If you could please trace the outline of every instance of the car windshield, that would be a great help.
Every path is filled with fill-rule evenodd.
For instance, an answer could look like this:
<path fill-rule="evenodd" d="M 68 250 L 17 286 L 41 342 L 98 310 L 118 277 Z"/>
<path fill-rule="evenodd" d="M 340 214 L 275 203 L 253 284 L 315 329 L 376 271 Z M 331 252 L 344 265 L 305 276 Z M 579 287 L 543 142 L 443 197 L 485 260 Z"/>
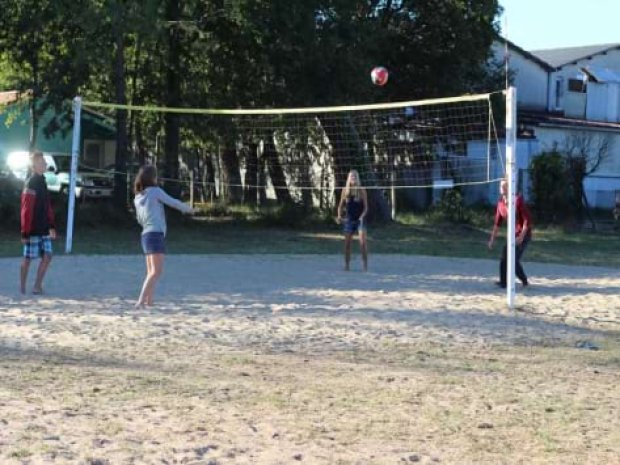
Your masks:
<path fill-rule="evenodd" d="M 69 171 L 70 171 L 71 163 L 71 157 L 62 156 L 62 157 L 58 156 L 54 156 L 54 159 L 56 163 L 58 171 L 64 172 Z"/>
<path fill-rule="evenodd" d="M 69 172 L 71 168 L 71 157 L 67 156 L 54 156 L 55 161 L 59 172 Z M 97 170 L 93 168 L 84 166 L 80 164 L 78 167 L 78 172 L 96 172 Z"/>

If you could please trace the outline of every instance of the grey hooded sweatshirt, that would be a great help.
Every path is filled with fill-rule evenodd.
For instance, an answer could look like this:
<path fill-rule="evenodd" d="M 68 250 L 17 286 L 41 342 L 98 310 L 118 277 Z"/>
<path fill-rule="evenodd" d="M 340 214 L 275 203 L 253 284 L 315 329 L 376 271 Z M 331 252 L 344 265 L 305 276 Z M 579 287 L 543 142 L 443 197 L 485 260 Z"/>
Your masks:
<path fill-rule="evenodd" d="M 153 232 L 161 232 L 166 234 L 166 221 L 165 217 L 164 204 L 176 209 L 184 213 L 191 213 L 192 209 L 189 205 L 171 197 L 167 194 L 160 187 L 148 187 L 143 191 L 137 194 L 134 200 L 134 204 L 136 209 L 136 216 L 139 223 L 143 227 L 142 234 Z"/>

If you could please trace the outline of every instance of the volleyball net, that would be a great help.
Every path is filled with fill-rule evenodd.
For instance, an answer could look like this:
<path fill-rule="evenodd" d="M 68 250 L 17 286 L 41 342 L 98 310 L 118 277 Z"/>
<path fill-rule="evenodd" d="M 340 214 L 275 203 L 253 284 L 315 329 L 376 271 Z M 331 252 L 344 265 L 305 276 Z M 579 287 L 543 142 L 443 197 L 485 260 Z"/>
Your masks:
<path fill-rule="evenodd" d="M 146 130 L 155 135 L 142 142 L 140 162 L 159 165 L 161 177 L 168 183 L 179 183 L 186 192 L 192 184 L 198 201 L 217 201 L 260 205 L 271 200 L 302 203 L 306 206 L 332 208 L 335 192 L 343 186 L 350 170 L 357 170 L 363 183 L 368 189 L 382 191 L 393 202 L 393 190 L 484 185 L 503 177 L 505 168 L 499 141 L 504 132 L 494 112 L 493 93 L 452 98 L 340 107 L 247 110 L 241 109 L 205 109 L 126 106 L 100 102 L 84 101 L 81 107 L 96 111 L 113 119 L 117 109 L 124 109 L 134 115 L 128 118 L 160 124 L 166 114 L 172 114 L 178 125 L 180 137 L 177 169 L 170 170 L 161 131 Z M 91 167 L 106 164 L 98 159 L 81 161 Z M 482 190 L 473 189 L 472 196 L 482 196 Z M 137 157 L 132 157 L 128 163 L 135 166 Z"/>

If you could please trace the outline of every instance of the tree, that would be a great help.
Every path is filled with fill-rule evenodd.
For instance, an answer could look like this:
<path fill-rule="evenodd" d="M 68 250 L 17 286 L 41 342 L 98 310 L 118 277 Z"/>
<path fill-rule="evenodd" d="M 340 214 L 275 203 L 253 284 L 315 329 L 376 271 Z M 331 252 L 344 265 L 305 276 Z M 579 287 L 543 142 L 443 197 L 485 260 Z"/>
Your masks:
<path fill-rule="evenodd" d="M 595 172 L 609 155 L 609 148 L 610 140 L 609 136 L 594 135 L 588 132 L 577 132 L 566 137 L 561 144 L 555 144 L 552 150 L 542 153 L 533 159 L 531 164 L 532 194 L 535 209 L 540 217 L 548 221 L 557 222 L 574 221 L 579 224 L 583 222 L 584 216 L 590 214 L 583 184 L 585 177 Z M 590 217 L 594 229 L 595 225 Z"/>
<path fill-rule="evenodd" d="M 0 0 L 0 9 L 3 13 L 0 17 L 0 51 L 5 59 L 11 66 L 13 72 L 4 78 L 6 84 L 21 92 L 21 96 L 28 99 L 30 112 L 30 149 L 34 148 L 37 143 L 38 124 L 40 116 L 50 107 L 55 108 L 59 116 L 66 107 L 66 101 L 74 96 L 78 87 L 85 82 L 88 75 L 88 46 L 84 25 L 89 23 L 82 21 L 81 13 L 73 8 L 73 3 L 66 0 L 57 1 L 45 0 Z M 46 131 L 51 132 L 60 129 L 68 124 L 68 120 L 61 121 L 58 117 L 52 119 Z"/>
<path fill-rule="evenodd" d="M 402 0 L 380 1 L 344 0 L 210 0 L 86 0 L 77 9 L 67 0 L 0 0 L 1 11 L 11 12 L 0 19 L 0 50 L 15 67 L 16 89 L 44 91 L 50 102 L 61 104 L 78 93 L 88 99 L 157 106 L 223 108 L 254 108 L 337 105 L 428 97 L 491 89 L 497 76 L 487 67 L 491 43 L 497 32 L 498 0 Z M 246 172 L 246 180 L 257 179 L 260 186 L 267 171 L 280 188 L 278 195 L 282 202 L 292 198 L 285 184 L 301 176 L 305 183 L 312 181 L 304 171 L 286 164 L 290 153 L 274 142 L 278 129 L 246 135 L 233 119 L 226 124 L 216 122 L 216 118 L 179 116 L 167 112 L 117 112 L 117 172 L 126 172 L 125 160 L 132 156 L 141 161 L 163 149 L 163 176 L 178 179 L 180 158 L 186 153 L 201 153 L 203 167 L 218 165 L 215 147 L 225 145 L 226 162 L 219 165 L 226 179 L 241 179 L 241 155 L 249 143 L 253 159 L 266 166 L 264 170 Z M 368 174 L 366 182 L 373 184 L 373 166 L 366 146 L 372 146 L 369 136 L 344 119 L 341 127 L 345 134 L 326 134 L 333 150 L 329 166 L 338 173 L 349 168 L 350 160 Z M 383 89 L 371 85 L 368 73 L 378 63 L 387 66 L 391 73 L 390 84 Z M 294 151 L 307 162 L 325 157 L 298 146 Z M 373 189 L 380 217 L 386 213 L 384 194 Z M 116 178 L 118 200 L 124 197 L 124 175 Z M 259 144 L 260 158 L 252 144 Z M 240 199 L 236 192 L 231 198 Z"/>
<path fill-rule="evenodd" d="M 570 202 L 574 206 L 576 219 L 580 224 L 583 220 L 584 214 L 587 214 L 591 222 L 593 228 L 595 228 L 595 224 L 590 215 L 588 202 L 583 184 L 586 177 L 596 171 L 604 161 L 608 158 L 611 139 L 609 135 L 596 135 L 589 132 L 582 131 L 566 137 L 563 143 L 562 151 L 566 159 L 566 179 L 571 195 Z"/>

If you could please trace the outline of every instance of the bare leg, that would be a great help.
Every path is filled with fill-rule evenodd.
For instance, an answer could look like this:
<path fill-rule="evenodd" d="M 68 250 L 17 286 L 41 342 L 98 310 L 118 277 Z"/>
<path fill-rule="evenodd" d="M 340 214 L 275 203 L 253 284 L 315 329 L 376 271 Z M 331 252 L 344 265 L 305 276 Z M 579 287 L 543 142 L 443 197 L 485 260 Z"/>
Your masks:
<path fill-rule="evenodd" d="M 44 254 L 39 265 L 33 290 L 34 293 L 42 293 L 42 285 L 44 278 L 52 259 L 52 255 L 48 254 Z"/>
<path fill-rule="evenodd" d="M 147 276 L 152 274 L 154 273 L 153 256 L 154 255 L 150 254 L 146 256 Z M 144 303 L 148 306 L 152 306 L 153 305 L 152 296 L 146 296 L 145 299 L 146 299 Z"/>
<path fill-rule="evenodd" d="M 21 265 L 20 272 L 20 290 L 22 294 L 26 294 L 26 285 L 29 268 L 31 260 L 28 258 L 24 258 Z"/>
<path fill-rule="evenodd" d="M 143 300 L 144 289 L 146 285 L 146 283 L 150 274 L 151 267 L 150 260 L 150 255 L 145 255 L 146 273 L 145 277 L 139 298 L 135 305 L 136 309 L 137 308 L 142 306 L 146 304 Z"/>
<path fill-rule="evenodd" d="M 360 230 L 359 233 L 359 240 L 362 258 L 363 264 L 363 270 L 366 271 L 368 270 L 368 259 L 367 246 L 366 233 L 364 230 Z"/>
<path fill-rule="evenodd" d="M 350 267 L 351 250 L 351 246 L 352 234 L 345 234 L 344 252 L 345 258 L 345 271 L 349 271 Z"/>
<path fill-rule="evenodd" d="M 144 282 L 140 296 L 136 306 L 147 305 L 151 305 L 153 300 L 153 294 L 155 286 L 163 270 L 163 264 L 164 254 L 150 254 L 146 256 L 148 261 L 150 258 L 150 272 L 148 272 Z M 147 261 L 147 270 L 149 265 Z"/>

